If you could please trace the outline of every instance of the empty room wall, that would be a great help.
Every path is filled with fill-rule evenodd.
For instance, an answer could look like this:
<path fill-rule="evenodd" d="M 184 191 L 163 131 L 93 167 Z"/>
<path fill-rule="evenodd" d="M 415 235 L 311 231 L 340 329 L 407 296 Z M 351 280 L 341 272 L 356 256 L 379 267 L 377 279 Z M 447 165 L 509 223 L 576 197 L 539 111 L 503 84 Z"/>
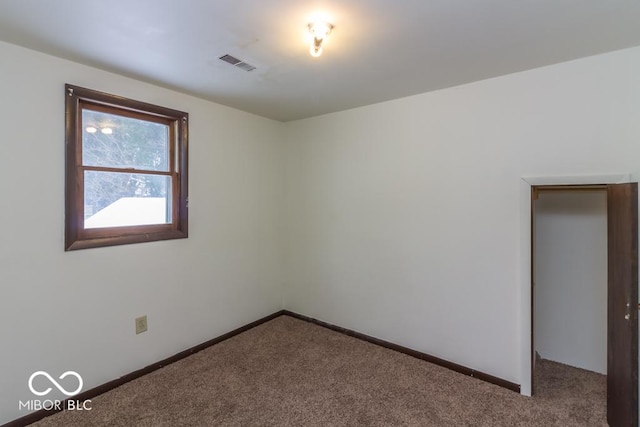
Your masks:
<path fill-rule="evenodd" d="M 18 400 L 34 399 L 27 387 L 27 380 L 34 371 L 46 370 L 55 378 L 67 370 L 74 370 L 84 377 L 84 391 L 160 360 L 281 309 L 281 214 L 283 183 L 281 124 L 182 94 L 0 42 L 0 127 L 3 131 L 0 176 L 2 190 L 0 272 L 0 424 L 27 414 L 18 410 Z M 187 239 L 64 252 L 64 87 L 65 82 L 185 111 L 190 114 L 190 235 Z M 135 336 L 134 317 L 148 315 L 149 332 Z M 60 399 L 57 389 L 47 397 Z"/>
<path fill-rule="evenodd" d="M 530 337 L 524 332 L 521 280 L 521 215 L 521 177 L 607 174 L 628 171 L 637 180 L 640 163 L 640 48 L 633 48 L 287 124 L 286 255 L 285 308 L 425 352 L 522 385 L 527 382 L 526 351 Z"/>
<path fill-rule="evenodd" d="M 3 350 L 0 355 L 0 423 L 26 414 L 18 413 L 17 399 L 28 399 L 27 377 L 36 370 L 59 372 L 71 369 L 83 374 L 86 390 L 283 308 L 423 351 L 520 384 L 521 348 L 530 338 L 521 334 L 520 291 L 520 185 L 522 176 L 567 175 L 631 172 L 637 180 L 640 160 L 640 79 L 640 47 L 310 119 L 282 124 L 134 80 L 0 42 L 0 123 L 5 133 L 0 168 L 4 198 L 0 218 L 5 225 L 0 250 L 0 340 Z M 190 239 L 71 252 L 63 252 L 64 180 L 64 83 L 71 83 L 190 112 Z M 149 332 L 135 337 L 133 319 L 143 313 L 149 316 Z"/>
<path fill-rule="evenodd" d="M 535 314 L 535 348 L 542 358 L 604 374 L 607 370 L 607 198 L 605 189 L 600 191 L 541 192 L 535 204 L 535 274 L 534 300 Z"/>

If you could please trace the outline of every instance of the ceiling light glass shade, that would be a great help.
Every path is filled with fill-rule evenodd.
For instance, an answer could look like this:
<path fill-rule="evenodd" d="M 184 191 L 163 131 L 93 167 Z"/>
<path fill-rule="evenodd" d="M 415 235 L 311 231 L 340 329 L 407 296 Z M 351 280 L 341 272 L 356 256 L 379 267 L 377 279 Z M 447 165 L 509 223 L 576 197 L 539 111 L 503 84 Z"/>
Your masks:
<path fill-rule="evenodd" d="M 333 28 L 331 24 L 324 22 L 319 21 L 309 24 L 309 31 L 312 36 L 312 40 L 310 46 L 310 54 L 315 57 L 321 56 L 324 41 L 327 37 Z"/>

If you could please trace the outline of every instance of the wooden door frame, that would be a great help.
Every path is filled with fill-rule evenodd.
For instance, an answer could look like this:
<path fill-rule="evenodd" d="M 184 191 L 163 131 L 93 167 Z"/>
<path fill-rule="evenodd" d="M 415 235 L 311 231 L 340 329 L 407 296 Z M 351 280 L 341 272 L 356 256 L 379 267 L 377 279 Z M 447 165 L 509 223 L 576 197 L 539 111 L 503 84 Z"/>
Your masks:
<path fill-rule="evenodd" d="M 627 173 L 612 174 L 569 176 L 532 176 L 520 178 L 520 240 L 519 262 L 520 304 L 519 328 L 520 336 L 520 372 L 521 394 L 531 397 L 532 391 L 532 324 L 532 286 L 531 282 L 532 270 L 532 210 L 531 195 L 532 187 L 537 186 L 551 185 L 558 186 L 619 184 L 638 181 L 631 179 L 631 174 Z"/>

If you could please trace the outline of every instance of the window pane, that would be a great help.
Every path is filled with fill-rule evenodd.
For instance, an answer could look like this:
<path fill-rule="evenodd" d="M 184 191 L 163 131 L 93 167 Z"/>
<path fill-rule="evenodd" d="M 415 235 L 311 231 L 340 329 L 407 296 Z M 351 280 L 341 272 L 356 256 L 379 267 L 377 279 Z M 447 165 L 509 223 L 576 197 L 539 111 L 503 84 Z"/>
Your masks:
<path fill-rule="evenodd" d="M 167 224 L 172 222 L 171 207 L 171 179 L 167 176 L 142 174 L 119 173 L 92 171 L 84 171 L 84 228 L 95 228 L 140 225 Z"/>
<path fill-rule="evenodd" d="M 83 109 L 82 114 L 82 134 L 83 166 L 94 166 L 144 169 L 158 171 L 168 171 L 169 145 L 169 126 L 159 123 L 136 119 L 118 115 Z"/>

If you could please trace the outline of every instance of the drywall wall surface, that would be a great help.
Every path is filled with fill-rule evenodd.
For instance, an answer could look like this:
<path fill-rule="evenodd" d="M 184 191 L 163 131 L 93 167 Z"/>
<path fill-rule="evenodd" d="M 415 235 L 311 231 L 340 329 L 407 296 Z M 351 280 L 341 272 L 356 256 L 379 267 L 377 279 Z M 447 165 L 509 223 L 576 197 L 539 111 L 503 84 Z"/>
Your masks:
<path fill-rule="evenodd" d="M 27 386 L 29 376 L 40 369 L 49 372 L 54 378 L 71 369 L 83 376 L 85 390 L 136 370 L 281 309 L 281 211 L 283 191 L 282 129 L 279 123 L 137 81 L 0 42 L 0 127 L 3 131 L 0 176 L 2 193 L 0 254 L 0 424 L 27 414 L 28 410 L 19 410 L 19 400 L 34 399 Z M 190 203 L 188 239 L 64 252 L 64 83 L 69 83 L 185 111 L 190 114 Z M 134 318 L 147 314 L 149 331 L 136 336 Z M 55 387 L 48 399 L 63 397 Z"/>
<path fill-rule="evenodd" d="M 541 192 L 535 203 L 534 228 L 535 232 L 534 247 L 534 314 L 535 348 L 542 358 L 604 374 L 607 372 L 607 201 L 606 190 L 584 192 Z"/>
<path fill-rule="evenodd" d="M 526 384 L 530 336 L 523 332 L 528 314 L 522 311 L 521 263 L 522 215 L 521 189 L 523 176 L 592 175 L 629 172 L 637 179 L 640 162 L 640 78 L 640 48 L 633 48 L 324 116 L 287 123 L 286 238 L 285 308 L 419 350 L 519 384 Z"/>

